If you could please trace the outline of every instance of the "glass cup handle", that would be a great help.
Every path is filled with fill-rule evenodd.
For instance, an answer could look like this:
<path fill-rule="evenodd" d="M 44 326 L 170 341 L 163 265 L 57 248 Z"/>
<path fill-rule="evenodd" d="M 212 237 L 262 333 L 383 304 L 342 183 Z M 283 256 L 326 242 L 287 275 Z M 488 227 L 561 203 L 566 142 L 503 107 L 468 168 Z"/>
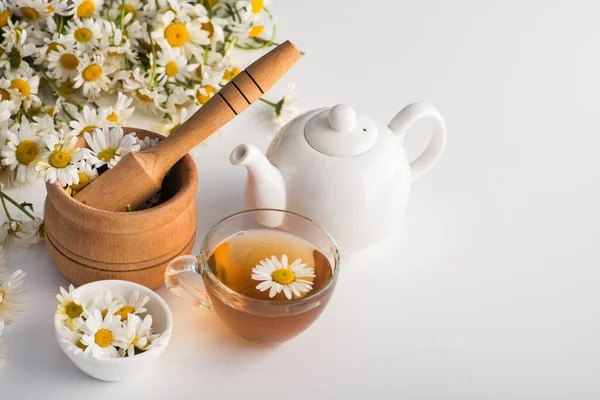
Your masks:
<path fill-rule="evenodd" d="M 170 262 L 165 272 L 165 284 L 170 291 L 178 297 L 187 302 L 195 306 L 207 309 L 213 311 L 208 294 L 205 287 L 199 288 L 194 287 L 185 282 L 179 274 L 187 272 L 193 272 L 202 275 L 199 258 L 191 255 L 186 255 L 177 257 Z"/>

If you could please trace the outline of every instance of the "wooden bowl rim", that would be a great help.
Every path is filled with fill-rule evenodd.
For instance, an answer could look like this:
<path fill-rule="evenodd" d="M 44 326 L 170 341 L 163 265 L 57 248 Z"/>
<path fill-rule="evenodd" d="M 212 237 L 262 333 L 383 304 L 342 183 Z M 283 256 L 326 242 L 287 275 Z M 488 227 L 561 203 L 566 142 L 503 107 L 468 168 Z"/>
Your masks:
<path fill-rule="evenodd" d="M 163 203 L 151 208 L 143 210 L 137 210 L 129 212 L 125 211 L 120 212 L 108 211 L 91 207 L 78 201 L 71 196 L 69 196 L 57 180 L 52 184 L 45 182 L 49 198 L 51 192 L 53 196 L 59 196 L 56 200 L 71 207 L 74 207 L 84 213 L 91 214 L 100 217 L 122 217 L 126 215 L 130 218 L 134 219 L 141 218 L 145 219 L 149 217 L 164 215 L 164 212 L 167 207 L 171 207 L 177 203 L 185 201 L 184 195 L 192 189 L 194 197 L 197 186 L 198 180 L 197 168 L 193 159 L 188 153 L 179 161 L 183 163 L 182 167 L 190 171 L 189 177 L 183 183 L 179 189 L 173 196 Z M 122 127 L 124 133 L 128 133 L 135 132 L 137 136 L 142 138 L 149 136 L 163 140 L 165 136 L 155 132 L 139 128 L 127 127 Z"/>

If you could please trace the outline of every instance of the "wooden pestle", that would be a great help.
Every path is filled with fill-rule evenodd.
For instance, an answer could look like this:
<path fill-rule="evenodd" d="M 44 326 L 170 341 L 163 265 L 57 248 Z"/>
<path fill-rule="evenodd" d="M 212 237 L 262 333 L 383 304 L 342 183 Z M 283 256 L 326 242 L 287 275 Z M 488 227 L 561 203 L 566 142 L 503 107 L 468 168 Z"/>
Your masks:
<path fill-rule="evenodd" d="M 263 95 L 293 66 L 300 57 L 300 52 L 291 42 L 286 41 L 253 63 L 237 75 L 174 132 L 150 150 L 126 154 L 115 167 L 106 171 L 73 197 L 91 207 L 109 211 L 124 212 L 128 204 L 136 211 L 144 202 L 160 190 L 164 177 L 174 164 L 193 148 L 213 133 L 222 127 Z"/>

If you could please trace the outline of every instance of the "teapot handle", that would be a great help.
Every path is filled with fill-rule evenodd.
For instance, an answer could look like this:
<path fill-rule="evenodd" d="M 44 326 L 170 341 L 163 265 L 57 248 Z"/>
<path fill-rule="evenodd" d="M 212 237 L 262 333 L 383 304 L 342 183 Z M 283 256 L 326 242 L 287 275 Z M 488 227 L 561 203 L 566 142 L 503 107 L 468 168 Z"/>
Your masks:
<path fill-rule="evenodd" d="M 413 182 L 432 168 L 438 160 L 444 149 L 446 141 L 446 130 L 444 121 L 436 108 L 426 103 L 417 102 L 409 105 L 404 108 L 393 118 L 389 124 L 390 129 L 403 140 L 406 131 L 418 120 L 422 118 L 432 118 L 434 121 L 434 126 L 431 138 L 425 150 L 415 159 L 410 163 L 411 179 Z"/>

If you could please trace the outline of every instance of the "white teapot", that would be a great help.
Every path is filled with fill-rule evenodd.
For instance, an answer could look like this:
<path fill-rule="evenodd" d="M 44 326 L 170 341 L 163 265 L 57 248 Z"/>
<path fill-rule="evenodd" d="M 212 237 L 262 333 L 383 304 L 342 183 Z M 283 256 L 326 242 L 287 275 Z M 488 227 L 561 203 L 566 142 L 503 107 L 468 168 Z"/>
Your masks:
<path fill-rule="evenodd" d="M 232 164 L 246 166 L 248 174 L 246 189 L 246 204 L 249 209 L 262 208 L 284 209 L 304 215 L 324 227 L 337 242 L 342 252 L 347 254 L 369 246 L 379 241 L 399 225 L 408 201 L 411 181 L 418 179 L 435 164 L 445 147 L 446 131 L 443 119 L 433 106 L 423 103 L 413 103 L 401 110 L 387 126 L 377 124 L 365 115 L 358 114 L 348 105 L 337 105 L 329 109 L 318 109 L 300 115 L 283 127 L 273 140 L 265 155 L 252 145 L 241 144 L 232 151 L 230 158 Z M 410 163 L 402 146 L 404 136 L 408 128 L 420 118 L 433 118 L 434 128 L 429 144 L 420 156 Z M 282 221 L 258 221 L 267 226 L 279 225 Z"/>

